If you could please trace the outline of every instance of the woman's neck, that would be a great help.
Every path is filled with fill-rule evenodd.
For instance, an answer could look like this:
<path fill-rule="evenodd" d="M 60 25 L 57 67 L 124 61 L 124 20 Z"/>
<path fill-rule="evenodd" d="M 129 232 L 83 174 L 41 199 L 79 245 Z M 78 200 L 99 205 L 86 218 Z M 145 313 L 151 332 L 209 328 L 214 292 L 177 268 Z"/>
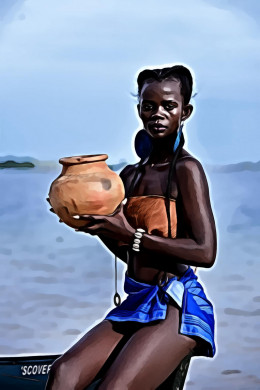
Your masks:
<path fill-rule="evenodd" d="M 148 163 L 153 164 L 157 164 L 166 163 L 171 161 L 174 154 L 173 149 L 174 142 L 176 137 L 176 135 L 173 136 L 175 137 L 168 137 L 166 138 L 153 140 L 153 148 L 151 154 L 149 158 Z"/>

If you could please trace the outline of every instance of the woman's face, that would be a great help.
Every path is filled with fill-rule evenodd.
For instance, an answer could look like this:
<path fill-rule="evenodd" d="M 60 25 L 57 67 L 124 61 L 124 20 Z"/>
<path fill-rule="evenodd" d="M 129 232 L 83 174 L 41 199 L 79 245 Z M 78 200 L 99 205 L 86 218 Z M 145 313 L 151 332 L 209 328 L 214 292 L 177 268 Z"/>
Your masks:
<path fill-rule="evenodd" d="M 189 117 L 192 111 L 192 106 L 188 104 L 184 108 L 183 101 L 183 97 L 181 94 L 181 85 L 179 80 L 170 79 L 172 80 L 164 80 L 161 82 L 155 81 L 144 83 L 140 96 L 140 102 L 137 107 L 139 115 L 143 122 L 144 127 L 148 134 L 154 138 L 163 138 L 175 133 L 179 127 L 181 122 Z"/>

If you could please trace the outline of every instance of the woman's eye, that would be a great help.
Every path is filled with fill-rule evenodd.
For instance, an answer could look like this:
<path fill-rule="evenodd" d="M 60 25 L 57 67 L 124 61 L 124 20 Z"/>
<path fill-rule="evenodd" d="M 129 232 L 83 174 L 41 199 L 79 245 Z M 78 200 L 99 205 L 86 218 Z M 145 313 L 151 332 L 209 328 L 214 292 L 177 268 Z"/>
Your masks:
<path fill-rule="evenodd" d="M 171 110 L 175 108 L 175 105 L 171 104 L 166 104 L 165 107 L 166 110 Z"/>
<path fill-rule="evenodd" d="M 149 111 L 153 109 L 153 106 L 150 104 L 143 104 L 142 106 L 142 110 L 145 111 Z"/>

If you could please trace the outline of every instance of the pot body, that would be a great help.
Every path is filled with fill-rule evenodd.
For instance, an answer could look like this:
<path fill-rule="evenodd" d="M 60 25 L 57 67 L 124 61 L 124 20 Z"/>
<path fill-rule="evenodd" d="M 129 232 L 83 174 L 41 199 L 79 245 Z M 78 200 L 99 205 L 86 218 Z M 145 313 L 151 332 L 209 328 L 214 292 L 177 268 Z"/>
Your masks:
<path fill-rule="evenodd" d="M 109 156 L 104 155 L 88 155 L 62 158 L 59 161 L 63 166 L 62 172 L 58 177 L 51 185 L 49 193 L 50 203 L 54 210 L 61 220 L 71 227 L 76 228 L 86 225 L 86 221 L 76 220 L 72 216 L 89 214 L 98 215 L 108 215 L 113 213 L 124 198 L 125 194 L 123 182 L 119 176 L 108 167 L 105 161 Z"/>

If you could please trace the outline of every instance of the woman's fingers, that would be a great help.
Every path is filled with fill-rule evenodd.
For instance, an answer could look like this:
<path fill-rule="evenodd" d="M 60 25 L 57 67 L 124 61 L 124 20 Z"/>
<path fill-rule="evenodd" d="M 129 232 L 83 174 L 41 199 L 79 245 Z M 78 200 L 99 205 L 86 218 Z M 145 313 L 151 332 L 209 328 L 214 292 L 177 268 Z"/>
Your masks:
<path fill-rule="evenodd" d="M 89 226 L 89 225 L 81 227 L 80 227 L 74 230 L 77 232 L 77 231 L 82 232 L 88 233 L 93 235 L 101 233 L 102 228 L 103 228 L 102 224 L 94 224 L 96 225 Z"/>
<path fill-rule="evenodd" d="M 77 220 L 88 221 L 92 222 L 99 221 L 97 222 L 104 221 L 106 220 L 106 216 L 100 215 L 74 215 L 73 218 Z"/>
<path fill-rule="evenodd" d="M 74 215 L 73 217 L 74 219 L 83 220 L 90 220 L 105 221 L 110 217 L 112 217 L 119 213 L 123 208 L 123 206 L 125 203 L 123 200 L 112 213 L 108 215 L 87 214 L 78 215 Z"/>
<path fill-rule="evenodd" d="M 89 220 L 94 218 L 90 215 L 74 215 L 72 216 L 74 219 L 81 220 Z"/>

